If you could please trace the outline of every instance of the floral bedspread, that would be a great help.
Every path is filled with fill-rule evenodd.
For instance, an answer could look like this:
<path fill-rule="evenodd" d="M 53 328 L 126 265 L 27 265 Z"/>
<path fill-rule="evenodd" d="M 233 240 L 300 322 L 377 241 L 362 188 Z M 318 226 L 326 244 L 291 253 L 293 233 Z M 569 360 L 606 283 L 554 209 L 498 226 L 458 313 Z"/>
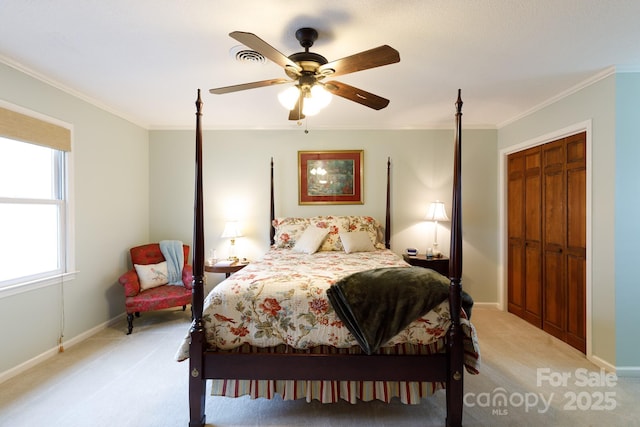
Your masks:
<path fill-rule="evenodd" d="M 207 296 L 204 303 L 203 320 L 209 348 L 233 349 L 246 343 L 257 347 L 269 347 L 284 343 L 296 349 L 306 349 L 321 345 L 329 345 L 341 348 L 357 346 L 357 341 L 338 318 L 326 296 L 326 289 L 342 277 L 359 271 L 382 267 L 408 267 L 401 257 L 388 249 L 347 254 L 341 251 L 329 251 L 317 252 L 311 255 L 294 252 L 290 249 L 277 249 L 273 248 L 262 257 L 217 285 Z M 419 344 L 429 344 L 443 337 L 446 333 L 450 322 L 448 300 L 411 324 L 388 342 L 388 346 L 404 343 Z M 189 339 L 187 335 L 176 356 L 177 361 L 188 359 Z M 463 329 L 474 344 L 477 340 L 473 326 L 463 318 Z"/>

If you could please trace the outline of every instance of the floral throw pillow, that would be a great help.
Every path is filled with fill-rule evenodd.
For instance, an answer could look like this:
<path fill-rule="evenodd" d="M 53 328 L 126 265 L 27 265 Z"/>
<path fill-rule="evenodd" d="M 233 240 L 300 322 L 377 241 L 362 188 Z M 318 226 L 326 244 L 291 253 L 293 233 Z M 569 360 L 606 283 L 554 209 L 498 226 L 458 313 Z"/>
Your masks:
<path fill-rule="evenodd" d="M 281 217 L 283 218 L 277 218 L 273 220 L 272 224 L 275 230 L 274 243 L 274 248 L 293 248 L 295 245 L 297 240 L 300 238 L 310 222 L 309 218 Z"/>
<path fill-rule="evenodd" d="M 327 230 L 327 235 L 318 251 L 343 251 L 343 246 L 339 236 L 341 232 L 347 232 L 349 229 L 349 221 L 348 217 L 340 216 L 320 216 L 311 218 L 311 226 Z"/>
<path fill-rule="evenodd" d="M 383 233 L 379 233 L 382 228 L 381 226 L 375 218 L 368 216 L 349 216 L 349 231 L 366 231 L 369 235 L 371 240 L 374 244 L 376 248 L 380 249 L 384 249 L 385 247 L 384 243 L 379 236 Z"/>

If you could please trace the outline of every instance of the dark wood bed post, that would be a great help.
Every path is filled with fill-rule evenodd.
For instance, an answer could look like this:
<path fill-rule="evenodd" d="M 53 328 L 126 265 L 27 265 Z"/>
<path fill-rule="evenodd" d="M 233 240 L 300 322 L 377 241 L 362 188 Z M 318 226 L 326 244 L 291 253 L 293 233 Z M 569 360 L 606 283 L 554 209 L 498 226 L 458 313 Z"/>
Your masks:
<path fill-rule="evenodd" d="M 450 307 L 451 324 L 448 334 L 447 349 L 449 353 L 449 363 L 447 375 L 447 416 L 446 423 L 447 427 L 461 426 L 463 409 L 463 359 L 464 353 L 462 340 L 463 338 L 460 323 L 461 297 L 462 251 L 461 179 L 461 125 L 462 107 L 461 90 L 459 89 L 456 104 L 456 119 L 454 161 L 451 230 L 449 276 L 451 280 L 449 301 Z"/>
<path fill-rule="evenodd" d="M 270 232 L 270 244 L 273 245 L 275 244 L 275 229 L 273 225 L 273 221 L 275 218 L 275 213 L 274 190 L 274 166 L 273 157 L 271 157 L 270 168 L 270 222 L 269 226 Z"/>
<path fill-rule="evenodd" d="M 388 157 L 387 166 L 387 177 L 386 200 L 386 204 L 385 227 L 385 247 L 390 250 L 391 223 L 390 208 L 391 208 L 390 193 L 390 170 L 391 164 L 390 157 Z"/>
<path fill-rule="evenodd" d="M 206 381 L 203 370 L 204 366 L 203 359 L 205 347 L 205 334 L 202 320 L 204 296 L 204 237 L 203 212 L 202 163 L 202 132 L 201 128 L 202 104 L 199 88 L 196 104 L 196 145 L 195 149 L 196 159 L 194 213 L 193 258 L 192 262 L 193 270 L 192 311 L 193 320 L 190 332 L 191 339 L 189 365 L 190 375 L 189 379 L 190 427 L 202 427 L 205 423 L 205 399 Z"/>

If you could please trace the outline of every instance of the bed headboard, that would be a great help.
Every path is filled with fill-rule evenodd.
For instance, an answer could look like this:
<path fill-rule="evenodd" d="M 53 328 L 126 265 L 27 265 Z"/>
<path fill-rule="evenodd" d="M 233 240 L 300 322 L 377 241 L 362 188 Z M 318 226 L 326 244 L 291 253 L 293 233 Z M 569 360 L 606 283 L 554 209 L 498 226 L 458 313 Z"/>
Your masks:
<path fill-rule="evenodd" d="M 390 209 L 390 172 L 391 162 L 389 156 L 387 163 L 387 173 L 386 196 L 386 209 L 385 216 L 384 239 L 385 248 L 390 249 L 391 224 Z M 275 229 L 274 224 L 275 216 L 274 185 L 274 162 L 272 156 L 270 163 L 270 238 L 270 244 L 272 247 L 275 243 Z"/>

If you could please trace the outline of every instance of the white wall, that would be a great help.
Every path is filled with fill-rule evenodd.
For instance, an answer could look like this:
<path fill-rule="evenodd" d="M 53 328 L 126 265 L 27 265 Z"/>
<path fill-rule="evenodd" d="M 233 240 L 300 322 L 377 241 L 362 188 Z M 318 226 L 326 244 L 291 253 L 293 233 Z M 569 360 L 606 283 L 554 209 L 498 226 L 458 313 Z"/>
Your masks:
<path fill-rule="evenodd" d="M 219 256 L 226 256 L 228 241 L 220 238 L 226 219 L 241 220 L 245 237 L 237 239 L 238 255 L 256 259 L 269 248 L 269 184 L 270 158 L 274 159 L 276 216 L 309 216 L 327 214 L 369 214 L 383 222 L 385 210 L 387 157 L 392 161 L 392 249 L 400 254 L 408 247 L 418 247 L 423 253 L 433 240 L 433 224 L 423 221 L 429 202 L 438 199 L 445 201 L 449 214 L 451 209 L 454 130 L 343 131 L 311 130 L 308 134 L 298 131 L 205 131 L 203 138 L 205 213 L 205 247 L 216 249 Z M 463 284 L 477 302 L 495 302 L 497 297 L 497 201 L 496 132 L 488 130 L 463 130 L 463 209 L 464 247 Z M 151 131 L 150 135 L 151 181 L 150 210 L 151 214 L 150 231 L 152 239 L 175 238 L 191 243 L 193 230 L 194 150 L 195 131 Z M 298 205 L 298 150 L 331 150 L 335 149 L 364 150 L 364 205 Z M 448 253 L 450 232 L 449 223 L 440 223 L 438 240 L 443 251 Z M 223 279 L 218 275 L 208 275 L 209 286 Z"/>
<path fill-rule="evenodd" d="M 0 62 L 0 99 L 5 101 L 73 125 L 72 147 L 75 193 L 75 245 L 77 277 L 64 286 L 64 340 L 69 341 L 123 313 L 124 309 L 124 296 L 117 279 L 128 267 L 128 247 L 148 241 L 148 228 L 149 163 L 147 131 Z M 2 339 L 2 356 L 0 360 L 0 378 L 25 367 L 29 361 L 57 348 L 61 321 L 61 288 L 57 285 L 10 296 L 0 294 L 0 335 Z M 35 247 L 26 257 L 37 257 L 39 249 Z"/>

